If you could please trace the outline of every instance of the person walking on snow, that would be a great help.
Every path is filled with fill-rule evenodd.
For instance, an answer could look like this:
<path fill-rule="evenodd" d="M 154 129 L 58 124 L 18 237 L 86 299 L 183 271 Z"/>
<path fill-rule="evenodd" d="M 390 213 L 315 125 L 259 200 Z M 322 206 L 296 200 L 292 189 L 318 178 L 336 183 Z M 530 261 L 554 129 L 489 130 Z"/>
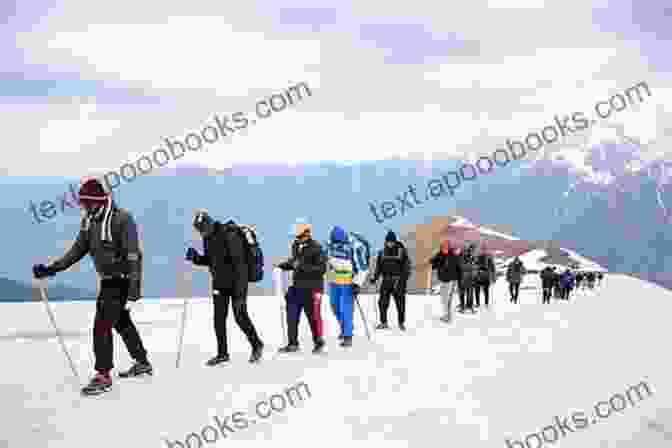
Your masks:
<path fill-rule="evenodd" d="M 481 289 L 483 290 L 485 307 L 489 307 L 490 287 L 496 280 L 496 274 L 494 260 L 492 256 L 488 251 L 484 243 L 481 248 L 481 253 L 476 258 L 477 270 L 476 281 L 474 286 L 476 307 L 480 307 L 480 295 Z"/>
<path fill-rule="evenodd" d="M 553 280 L 555 275 L 553 270 L 548 265 L 540 272 L 540 276 L 542 284 L 542 304 L 550 304 L 550 299 L 552 295 Z"/>
<path fill-rule="evenodd" d="M 507 272 L 506 276 L 509 283 L 509 289 L 511 297 L 511 303 L 517 304 L 519 295 L 520 286 L 522 279 L 526 272 L 526 270 L 522 262 L 517 255 L 507 268 Z"/>
<path fill-rule="evenodd" d="M 246 337 L 251 346 L 252 352 L 249 361 L 252 363 L 261 360 L 264 345 L 258 335 L 247 310 L 248 278 L 248 269 L 244 237 L 239 227 L 231 219 L 224 224 L 214 220 L 204 209 L 196 212 L 192 225 L 203 237 L 204 254 L 200 255 L 195 249 L 190 247 L 187 251 L 185 258 L 197 266 L 208 266 L 212 277 L 214 315 L 213 317 L 215 333 L 217 341 L 217 354 L 205 363 L 209 366 L 214 366 L 230 360 L 228 348 L 227 321 L 230 303 L 233 310 L 235 321 Z"/>
<path fill-rule="evenodd" d="M 327 276 L 330 300 L 330 304 L 339 324 L 340 332 L 341 346 L 346 347 L 352 346 L 353 298 L 353 276 L 357 274 L 354 258 L 354 251 L 347 234 L 341 227 L 335 226 L 332 230 L 327 246 Z"/>
<path fill-rule="evenodd" d="M 93 346 L 96 374 L 87 386 L 82 389 L 82 394 L 91 395 L 100 394 L 110 389 L 112 385 L 110 372 L 113 368 L 113 328 L 119 333 L 129 353 L 135 362 L 130 369 L 119 374 L 120 378 L 154 373 L 152 367 L 148 360 L 147 353 L 140 336 L 132 320 L 129 309 L 129 302 L 136 302 L 141 298 L 142 264 L 142 256 L 136 224 L 131 213 L 124 209 L 118 208 L 99 180 L 89 179 L 83 182 L 79 191 L 79 202 L 85 213 L 77 239 L 69 251 L 59 259 L 49 265 L 37 264 L 33 266 L 33 274 L 38 279 L 54 275 L 69 268 L 88 254 L 92 257 L 97 272 L 101 280 L 93 328 Z"/>
<path fill-rule="evenodd" d="M 389 230 L 385 238 L 385 248 L 379 252 L 377 259 L 375 272 L 370 281 L 374 285 L 378 278 L 382 277 L 378 301 L 380 317 L 380 324 L 375 328 L 380 329 L 388 329 L 387 314 L 390 303 L 390 296 L 393 295 L 397 310 L 399 327 L 402 331 L 406 331 L 405 322 L 405 313 L 407 280 L 410 276 L 410 259 L 406 248 L 397 238 L 394 232 Z"/>
<path fill-rule="evenodd" d="M 300 224 L 297 228 L 296 237 L 292 247 L 292 257 L 276 266 L 285 271 L 294 271 L 292 283 L 285 296 L 288 334 L 288 344 L 279 350 L 280 353 L 290 353 L 299 351 L 298 328 L 301 312 L 304 311 L 309 321 L 314 344 L 313 354 L 323 353 L 325 342 L 323 336 L 323 322 L 321 316 L 321 297 L 324 287 L 324 276 L 326 272 L 326 257 L 319 242 L 312 238 L 312 227 L 308 224 Z"/>
<path fill-rule="evenodd" d="M 464 303 L 464 307 L 459 310 L 461 312 L 466 312 L 467 310 L 472 313 L 476 312 L 474 305 L 474 296 L 477 271 L 476 259 L 474 253 L 476 248 L 476 244 L 468 244 L 465 248 L 460 260 L 461 284 L 461 296 L 465 298 L 460 301 Z"/>
<path fill-rule="evenodd" d="M 440 292 L 443 309 L 443 315 L 440 319 L 446 323 L 452 322 L 452 303 L 453 295 L 459 292 L 461 279 L 460 261 L 459 257 L 451 247 L 449 240 L 443 240 L 440 244 L 440 251 L 428 262 L 432 265 L 432 270 L 436 270 L 438 278 L 441 283 L 440 288 Z"/>

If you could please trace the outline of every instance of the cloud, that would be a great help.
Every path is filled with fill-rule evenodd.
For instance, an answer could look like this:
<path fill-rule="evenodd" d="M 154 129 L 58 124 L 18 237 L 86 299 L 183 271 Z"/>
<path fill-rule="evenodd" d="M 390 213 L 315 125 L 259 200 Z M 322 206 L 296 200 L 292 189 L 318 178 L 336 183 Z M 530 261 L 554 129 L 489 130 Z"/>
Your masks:
<path fill-rule="evenodd" d="M 226 143 L 217 143 L 202 153 L 185 156 L 184 163 L 201 163 L 220 169 L 237 162 L 291 162 L 372 160 L 399 155 L 430 159 L 452 154 L 489 154 L 507 137 L 519 137 L 552 123 L 554 115 L 589 109 L 595 102 L 641 81 L 650 81 L 654 95 L 637 110 L 613 118 L 651 141 L 658 141 L 669 123 L 669 107 L 656 92 L 669 92 L 669 73 L 651 71 L 650 61 L 642 57 L 630 40 L 617 40 L 598 22 L 592 5 L 576 0 L 561 2 L 522 1 L 517 3 L 474 0 L 456 7 L 430 0 L 418 0 L 411 3 L 308 1 L 253 2 L 230 7 L 203 1 L 175 4 L 121 0 L 112 4 L 95 4 L 81 0 L 68 0 L 43 10 L 22 11 L 12 32 L 12 46 L 1 47 L 10 55 L 5 73 L 24 73 L 24 77 L 0 76 L 0 91 L 34 90 L 2 100 L 0 118 L 13 124 L 4 134 L 7 147 L 16 149 L 3 161 L 10 174 L 40 173 L 79 175 L 92 169 L 111 170 L 161 146 L 165 137 L 178 138 L 207 124 L 215 113 L 251 112 L 256 101 L 298 82 L 307 82 L 314 94 L 292 109 L 276 114 Z M 57 82 L 56 90 L 49 90 L 49 72 Z"/>

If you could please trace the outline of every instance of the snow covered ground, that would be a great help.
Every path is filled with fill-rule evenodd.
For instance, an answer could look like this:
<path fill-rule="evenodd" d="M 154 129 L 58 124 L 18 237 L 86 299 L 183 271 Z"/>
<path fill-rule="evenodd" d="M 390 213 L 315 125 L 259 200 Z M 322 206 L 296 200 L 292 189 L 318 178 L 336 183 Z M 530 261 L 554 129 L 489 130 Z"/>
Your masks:
<path fill-rule="evenodd" d="M 374 334 L 374 342 L 368 342 L 357 312 L 355 346 L 348 352 L 336 345 L 337 326 L 325 298 L 323 305 L 329 354 L 320 358 L 309 353 L 311 346 L 305 316 L 301 328 L 304 353 L 273 359 L 277 347 L 283 342 L 280 318 L 281 298 L 255 296 L 248 301 L 251 315 L 268 348 L 262 365 L 248 365 L 249 347 L 230 316 L 229 327 L 232 364 L 208 369 L 202 364 L 215 350 L 209 299 L 190 300 L 181 369 L 174 368 L 182 304 L 180 300 L 145 301 L 133 312 L 155 367 L 154 377 L 116 381 L 113 391 L 100 397 L 82 398 L 57 341 L 53 337 L 42 303 L 13 303 L 0 305 L 0 347 L 3 363 L 0 385 L 3 424 L 0 447 L 97 447 L 301 446 L 470 447 L 507 447 L 505 439 L 518 440 L 582 409 L 591 417 L 593 406 L 645 380 L 654 394 L 584 429 L 574 429 L 554 445 L 562 447 L 670 447 L 672 442 L 672 365 L 667 358 L 672 310 L 672 292 L 627 276 L 608 275 L 603 289 L 579 294 L 571 301 L 541 306 L 537 276 L 527 277 L 521 289 L 520 305 L 509 304 L 506 283 L 501 278 L 494 287 L 495 306 L 474 316 L 457 314 L 452 326 L 439 322 L 440 306 L 437 296 L 409 296 L 406 335 L 395 328 Z M 284 409 L 210 443 L 199 444 L 192 435 L 189 445 L 183 444 L 189 433 L 202 431 L 207 424 L 215 427 L 214 415 L 222 421 L 235 412 L 245 412 L 252 421 L 255 404 L 304 381 L 311 394 Z M 53 303 L 55 314 L 83 381 L 91 374 L 90 335 L 94 303 Z M 131 360 L 115 334 L 115 365 L 125 368 Z M 369 320 L 376 321 L 373 295 L 360 297 Z M 397 322 L 394 306 L 390 307 L 390 323 Z M 530 448 L 539 446 L 534 437 L 528 440 Z M 205 430 L 206 438 L 215 439 L 212 430 Z M 276 408 L 284 401 L 275 397 Z M 164 439 L 183 443 L 170 445 Z"/>

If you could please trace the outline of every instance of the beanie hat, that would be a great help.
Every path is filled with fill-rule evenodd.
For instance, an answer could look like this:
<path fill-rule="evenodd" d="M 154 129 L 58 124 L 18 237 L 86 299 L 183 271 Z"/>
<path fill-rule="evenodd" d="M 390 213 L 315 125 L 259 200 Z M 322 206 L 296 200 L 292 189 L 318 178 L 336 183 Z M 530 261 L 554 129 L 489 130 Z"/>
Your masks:
<path fill-rule="evenodd" d="M 450 243 L 448 239 L 441 241 L 440 245 L 440 249 L 442 253 L 446 254 L 449 252 L 450 248 Z"/>
<path fill-rule="evenodd" d="M 108 200 L 108 195 L 104 188 L 102 184 L 99 180 L 95 178 L 84 180 L 81 186 L 79 192 L 79 199 L 87 201 L 100 201 L 102 202 Z"/>
<path fill-rule="evenodd" d="M 210 225 L 214 223 L 212 219 L 206 210 L 196 210 L 193 224 L 194 228 L 200 232 L 202 232 Z"/>
<path fill-rule="evenodd" d="M 393 231 L 389 230 L 385 238 L 385 241 L 388 242 L 396 242 L 397 240 L 396 234 Z"/>

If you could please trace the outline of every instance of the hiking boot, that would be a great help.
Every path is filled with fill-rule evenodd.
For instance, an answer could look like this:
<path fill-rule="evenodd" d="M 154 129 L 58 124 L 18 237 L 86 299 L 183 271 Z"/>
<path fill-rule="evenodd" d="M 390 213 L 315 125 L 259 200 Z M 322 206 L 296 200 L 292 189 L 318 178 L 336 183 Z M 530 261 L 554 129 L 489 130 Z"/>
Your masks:
<path fill-rule="evenodd" d="M 135 362 L 127 371 L 119 372 L 118 376 L 122 378 L 142 376 L 143 375 L 153 375 L 153 368 L 151 364 L 147 361 L 141 362 Z"/>
<path fill-rule="evenodd" d="M 207 366 L 213 366 L 226 362 L 228 362 L 230 359 L 229 355 L 218 355 L 208 360 L 206 363 Z"/>
<path fill-rule="evenodd" d="M 375 329 L 380 330 L 385 329 L 389 329 L 389 327 L 387 323 L 381 323 L 375 327 L 377 328 Z"/>
<path fill-rule="evenodd" d="M 262 357 L 264 345 L 263 343 L 260 343 L 257 347 L 253 349 L 249 360 L 250 363 L 255 363 L 260 361 Z"/>
<path fill-rule="evenodd" d="M 406 331 L 406 329 L 405 324 L 401 323 L 399 325 L 399 329 L 402 331 Z"/>
<path fill-rule="evenodd" d="M 341 347 L 352 347 L 352 336 L 344 336 L 342 341 L 340 344 Z"/>
<path fill-rule="evenodd" d="M 324 352 L 324 348 L 326 344 L 324 340 L 320 340 L 316 342 L 312 352 L 314 354 L 319 354 Z"/>
<path fill-rule="evenodd" d="M 451 321 L 451 317 L 449 316 L 443 316 L 439 319 L 443 322 L 446 323 L 450 323 Z"/>
<path fill-rule="evenodd" d="M 287 346 L 283 347 L 278 350 L 279 353 L 291 353 L 298 352 L 299 350 L 299 345 L 293 344 L 288 344 Z"/>
<path fill-rule="evenodd" d="M 92 378 L 88 385 L 84 387 L 81 391 L 83 395 L 97 395 L 101 394 L 110 390 L 112 386 L 112 381 L 109 373 L 104 374 L 99 372 Z"/>

